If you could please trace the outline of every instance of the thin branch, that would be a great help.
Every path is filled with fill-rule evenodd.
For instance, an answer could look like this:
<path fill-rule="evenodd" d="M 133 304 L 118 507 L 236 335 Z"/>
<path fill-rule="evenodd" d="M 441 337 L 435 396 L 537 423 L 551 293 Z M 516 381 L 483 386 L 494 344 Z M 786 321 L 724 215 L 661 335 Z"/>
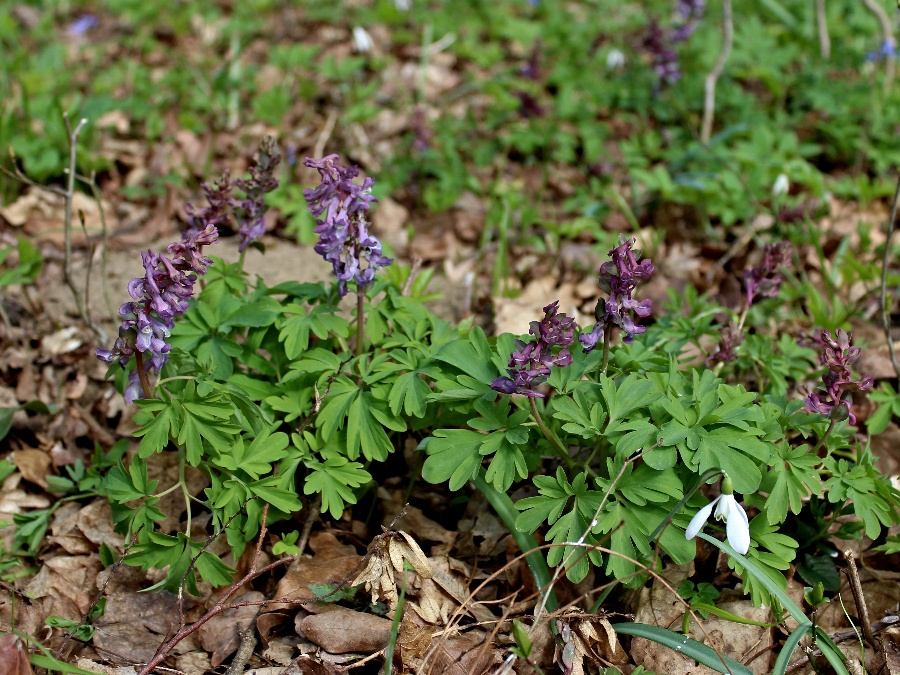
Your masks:
<path fill-rule="evenodd" d="M 244 585 L 278 567 L 294 560 L 293 556 L 279 559 L 258 569 L 257 565 L 267 530 L 266 523 L 268 508 L 267 503 L 263 509 L 261 520 L 261 528 L 251 565 L 244 577 L 232 584 L 210 609 L 199 619 L 191 624 L 184 626 L 171 638 L 162 643 L 151 660 L 140 670 L 139 675 L 150 675 L 159 664 L 170 654 L 177 644 L 195 632 L 213 618 L 224 612 L 241 604 L 229 605 L 228 600 Z"/>
<path fill-rule="evenodd" d="M 815 0 L 816 4 L 816 14 L 818 35 L 819 39 L 820 53 L 821 57 L 826 60 L 830 59 L 831 49 L 831 44 L 827 20 L 827 15 L 826 11 L 825 0 Z"/>
<path fill-rule="evenodd" d="M 717 60 L 705 81 L 704 108 L 701 132 L 701 140 L 704 144 L 708 144 L 711 138 L 715 111 L 715 104 L 716 84 L 723 71 L 731 52 L 733 44 L 733 16 L 731 0 L 723 0 L 722 32 L 723 38 L 722 46 Z"/>
<path fill-rule="evenodd" d="M 881 313 L 882 325 L 886 340 L 890 359 L 896 375 L 900 379 L 900 367 L 894 347 L 891 331 L 890 309 L 887 302 L 887 289 L 888 271 L 892 248 L 891 247 L 893 234 L 898 212 L 898 204 L 900 204 L 900 174 L 898 174 L 897 182 L 889 217 L 886 227 L 886 238 L 882 262 L 880 293 Z M 893 298 L 890 304 L 893 305 Z"/>
<path fill-rule="evenodd" d="M 68 113 L 64 113 L 63 117 L 68 136 L 69 148 L 69 161 L 67 175 L 67 183 L 64 198 L 64 259 L 63 270 L 65 282 L 72 292 L 80 317 L 86 317 L 82 296 L 77 288 L 71 274 L 71 266 L 72 244 L 71 239 L 73 202 L 75 191 L 77 156 L 77 143 L 79 134 L 87 123 L 87 118 L 81 118 L 73 128 L 69 119 Z"/>
<path fill-rule="evenodd" d="M 877 649 L 877 647 L 871 625 L 867 606 L 861 584 L 854 553 L 850 549 L 846 549 L 843 554 L 848 564 L 847 570 L 850 583 L 850 587 L 857 609 L 859 619 L 862 625 L 863 636 L 870 646 Z"/>

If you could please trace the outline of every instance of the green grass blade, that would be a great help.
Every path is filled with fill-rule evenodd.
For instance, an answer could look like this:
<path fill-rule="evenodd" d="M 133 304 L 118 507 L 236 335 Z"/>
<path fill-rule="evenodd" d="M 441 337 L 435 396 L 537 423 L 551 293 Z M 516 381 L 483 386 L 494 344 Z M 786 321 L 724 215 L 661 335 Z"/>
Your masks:
<path fill-rule="evenodd" d="M 789 663 L 790 657 L 795 650 L 799 642 L 804 636 L 810 632 L 812 624 L 801 624 L 789 635 L 777 658 L 772 671 L 773 675 L 785 675 Z"/>
<path fill-rule="evenodd" d="M 849 671 L 847 667 L 844 655 L 827 633 L 824 632 L 820 627 L 816 627 L 815 632 L 816 645 L 834 670 L 837 675 L 849 675 Z"/>
<path fill-rule="evenodd" d="M 392 675 L 393 658 L 399 633 L 399 630 L 405 607 L 405 600 L 406 584 L 402 583 L 397 605 L 393 617 L 388 641 L 385 651 L 385 656 L 384 675 Z"/>
<path fill-rule="evenodd" d="M 95 675 L 89 671 L 85 670 L 73 665 L 68 664 L 46 654 L 32 654 L 30 658 L 31 665 L 37 667 L 45 669 L 51 672 L 58 672 L 73 675 Z"/>
<path fill-rule="evenodd" d="M 715 546 L 733 558 L 753 576 L 755 580 L 764 586 L 772 595 L 778 599 L 783 608 L 787 610 L 796 621 L 801 624 L 807 624 L 811 623 L 803 611 L 787 594 L 785 590 L 776 583 L 753 561 L 737 552 L 727 543 L 701 532 L 697 535 Z"/>
<path fill-rule="evenodd" d="M 626 622 L 612 625 L 616 633 L 647 639 L 667 647 L 720 673 L 736 675 L 752 675 L 752 671 L 747 667 L 728 657 L 720 654 L 711 648 L 698 641 L 676 632 L 656 626 L 646 624 Z"/>

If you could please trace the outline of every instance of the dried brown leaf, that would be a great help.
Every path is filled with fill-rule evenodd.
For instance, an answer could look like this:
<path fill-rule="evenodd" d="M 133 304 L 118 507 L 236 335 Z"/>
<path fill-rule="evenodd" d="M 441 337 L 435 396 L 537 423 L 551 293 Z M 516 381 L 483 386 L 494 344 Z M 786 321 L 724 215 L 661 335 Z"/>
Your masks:
<path fill-rule="evenodd" d="M 33 449 L 16 450 L 10 454 L 10 458 L 19 470 L 24 478 L 30 482 L 45 488 L 48 486 L 46 478 L 51 462 L 50 456 L 41 450 Z"/>
<path fill-rule="evenodd" d="M 17 636 L 10 634 L 0 636 L 0 675 L 32 675 L 32 670 L 30 665 L 28 656 L 21 642 Z"/>
<path fill-rule="evenodd" d="M 337 608 L 331 611 L 305 617 L 298 624 L 298 634 L 334 654 L 341 654 L 353 652 L 370 652 L 379 650 L 386 646 L 391 631 L 391 621 L 384 618 L 343 608 Z"/>

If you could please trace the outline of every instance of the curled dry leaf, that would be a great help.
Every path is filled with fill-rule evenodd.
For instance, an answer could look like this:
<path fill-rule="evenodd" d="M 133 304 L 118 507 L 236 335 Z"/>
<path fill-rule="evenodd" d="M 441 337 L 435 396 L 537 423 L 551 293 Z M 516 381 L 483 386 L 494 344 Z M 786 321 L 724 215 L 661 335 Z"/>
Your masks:
<path fill-rule="evenodd" d="M 21 642 L 17 636 L 10 634 L 0 636 L 0 675 L 31 675 L 32 671 L 27 653 L 25 651 Z"/>
<path fill-rule="evenodd" d="M 427 558 L 413 538 L 404 531 L 390 531 L 376 537 L 370 545 L 365 567 L 351 583 L 351 586 L 364 585 L 366 590 L 371 593 L 373 601 L 387 600 L 391 609 L 395 609 L 398 597 L 396 576 L 404 572 L 406 562 L 422 578 L 426 579 L 432 577 L 432 571 Z"/>
<path fill-rule="evenodd" d="M 49 455 L 41 450 L 33 449 L 16 450 L 10 454 L 11 459 L 26 480 L 46 489 L 47 485 L 46 478 L 51 463 L 51 459 Z"/>
<path fill-rule="evenodd" d="M 593 664 L 606 663 L 623 664 L 628 660 L 618 640 L 617 636 L 610 622 L 602 616 L 586 615 L 572 617 L 559 621 L 560 637 L 563 644 L 556 659 L 567 675 L 583 675 L 588 671 L 585 667 L 585 660 Z"/>
<path fill-rule="evenodd" d="M 391 621 L 374 615 L 343 608 L 336 608 L 331 611 L 307 616 L 298 622 L 297 629 L 304 637 L 330 653 L 335 654 L 376 651 L 385 647 L 389 638 L 391 627 Z"/>

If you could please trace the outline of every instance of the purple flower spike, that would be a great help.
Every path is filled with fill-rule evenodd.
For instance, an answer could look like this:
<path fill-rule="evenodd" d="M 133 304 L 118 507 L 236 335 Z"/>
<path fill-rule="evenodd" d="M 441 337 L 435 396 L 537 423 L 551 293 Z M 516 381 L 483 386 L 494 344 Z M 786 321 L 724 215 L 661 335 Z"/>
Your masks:
<path fill-rule="evenodd" d="M 360 183 L 353 182 L 359 172 L 357 168 L 343 166 L 338 155 L 332 154 L 319 160 L 308 158 L 303 162 L 305 166 L 317 169 L 321 177 L 321 185 L 303 192 L 310 210 L 316 218 L 319 240 L 313 249 L 331 264 L 338 283 L 339 294 L 343 297 L 347 292 L 349 282 L 354 281 L 360 290 L 372 282 L 378 269 L 391 264 L 392 260 L 383 255 L 381 241 L 369 232 L 366 212 L 375 200 L 371 193 L 373 182 L 372 178 L 366 178 Z"/>
<path fill-rule="evenodd" d="M 657 76 L 660 89 L 678 82 L 682 75 L 677 54 L 675 50 L 678 44 L 686 42 L 694 33 L 704 12 L 705 6 L 704 0 L 677 0 L 675 8 L 675 20 L 670 30 L 665 30 L 654 20 L 650 22 L 645 33 L 642 45 L 646 53 L 650 56 L 653 69 Z"/>
<path fill-rule="evenodd" d="M 598 302 L 596 313 L 597 323 L 589 333 L 584 333 L 578 337 L 585 352 L 592 351 L 612 326 L 618 326 L 625 334 L 625 341 L 631 341 L 635 335 L 645 332 L 647 328 L 637 324 L 634 317 L 645 318 L 651 315 L 652 305 L 650 300 L 637 301 L 633 296 L 634 291 L 638 285 L 647 281 L 652 275 L 655 269 L 653 263 L 648 259 L 638 260 L 638 254 L 633 250 L 634 240 L 627 240 L 608 252 L 612 260 L 603 264 L 600 269 L 599 286 L 610 295 L 607 300 Z"/>
<path fill-rule="evenodd" d="M 812 392 L 806 397 L 806 411 L 812 412 L 839 419 L 848 418 L 851 424 L 856 424 L 856 418 L 852 409 L 851 391 L 865 392 L 871 390 L 874 380 L 870 377 L 861 377 L 855 380 L 849 368 L 860 358 L 861 350 L 857 347 L 852 346 L 852 339 L 849 334 L 842 330 L 838 330 L 834 339 L 827 331 L 822 331 L 817 341 L 820 345 L 820 363 L 828 369 L 823 377 L 824 393 Z"/>
<path fill-rule="evenodd" d="M 133 299 L 122 304 L 119 310 L 121 320 L 118 337 L 111 349 L 96 349 L 97 357 L 107 363 L 117 362 L 124 368 L 137 351 L 142 355 L 144 367 L 149 373 L 158 373 L 167 361 L 170 347 L 167 342 L 176 317 L 187 311 L 197 278 L 205 273 L 211 261 L 201 255 L 201 249 L 218 239 L 218 230 L 211 223 L 202 230 L 187 230 L 180 241 L 170 244 L 167 249 L 168 256 L 147 251 L 142 253 L 144 276 L 133 279 L 128 283 L 128 294 Z M 132 371 L 125 392 L 125 399 L 129 404 L 143 394 L 137 372 Z"/>
<path fill-rule="evenodd" d="M 508 377 L 499 377 L 492 381 L 491 388 L 502 393 L 511 394 L 517 393 L 533 398 L 541 398 L 545 395 L 535 388 L 549 377 L 552 367 L 565 367 L 573 361 L 568 347 L 573 343 L 576 327 L 574 319 L 564 314 L 558 314 L 559 301 L 555 301 L 543 308 L 545 315 L 541 321 L 531 321 L 529 332 L 536 340 L 528 343 L 517 341 L 517 349 L 511 354 L 508 364 Z"/>
<path fill-rule="evenodd" d="M 749 268 L 744 272 L 745 300 L 748 307 L 752 305 L 757 298 L 769 298 L 777 296 L 784 279 L 780 269 L 790 264 L 792 250 L 790 244 L 786 242 L 779 242 L 775 244 L 767 244 L 764 248 L 762 261 L 758 266 Z"/>
<path fill-rule="evenodd" d="M 235 186 L 244 192 L 244 198 L 233 202 L 232 206 L 234 215 L 239 225 L 240 240 L 239 251 L 243 252 L 265 232 L 265 216 L 266 212 L 265 195 L 278 187 L 278 181 L 274 176 L 274 172 L 281 159 L 276 142 L 273 137 L 267 137 L 261 143 L 250 168 L 250 179 L 235 180 Z"/>

